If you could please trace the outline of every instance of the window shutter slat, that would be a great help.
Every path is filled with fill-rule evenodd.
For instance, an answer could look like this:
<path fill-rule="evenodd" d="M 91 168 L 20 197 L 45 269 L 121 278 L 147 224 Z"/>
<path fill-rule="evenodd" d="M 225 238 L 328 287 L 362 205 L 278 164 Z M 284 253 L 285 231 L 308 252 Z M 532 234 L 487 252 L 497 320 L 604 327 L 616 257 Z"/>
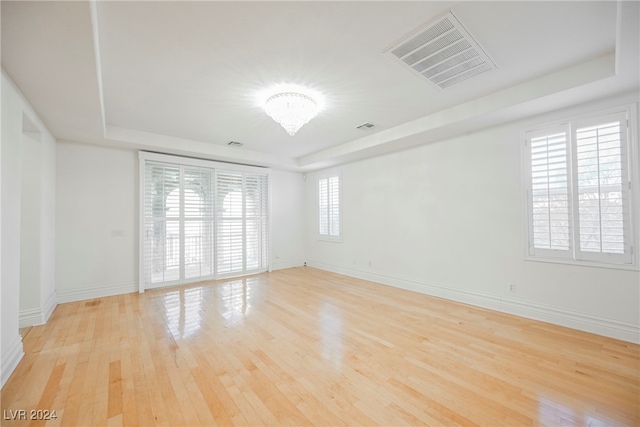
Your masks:
<path fill-rule="evenodd" d="M 184 272 L 185 279 L 206 278 L 214 276 L 214 252 L 213 248 L 214 238 L 214 199 L 213 194 L 214 186 L 214 171 L 210 169 L 184 167 L 184 174 Z"/>
<path fill-rule="evenodd" d="M 268 215 L 268 180 L 266 176 L 226 172 L 219 171 L 217 175 L 218 203 L 222 203 L 222 209 L 218 211 L 219 218 L 218 225 L 218 273 L 225 275 L 258 271 L 262 271 L 268 268 L 268 248 L 269 244 Z"/>
<path fill-rule="evenodd" d="M 568 255 L 571 248 L 571 226 L 569 208 L 568 164 L 568 131 L 563 127 L 562 129 L 551 129 L 549 133 L 536 135 L 529 138 L 530 154 L 531 196 L 529 202 L 532 210 L 531 229 L 532 250 L 539 253 L 547 250 L 552 251 L 560 251 Z"/>
<path fill-rule="evenodd" d="M 244 270 L 243 255 L 243 190 L 242 175 L 238 173 L 228 173 L 219 171 L 217 174 L 217 198 L 218 202 L 217 241 L 217 271 L 221 274 L 228 274 L 236 272 L 241 272 Z"/>
<path fill-rule="evenodd" d="M 578 250 L 582 258 L 596 260 L 605 260 L 613 256 L 623 257 L 624 262 L 630 262 L 628 244 L 624 238 L 629 234 L 628 215 L 628 196 L 626 163 L 626 118 L 622 114 L 582 121 L 576 125 L 574 136 L 576 149 L 576 173 L 578 221 Z"/>
<path fill-rule="evenodd" d="M 339 239 L 341 235 L 341 211 L 340 178 L 338 174 L 333 176 L 323 177 L 318 180 L 318 232 L 321 237 L 331 238 L 333 240 Z"/>
<path fill-rule="evenodd" d="M 319 235 L 329 235 L 328 208 L 329 199 L 328 196 L 328 179 L 320 179 L 318 183 L 319 193 Z"/>
<path fill-rule="evenodd" d="M 180 249 L 178 237 L 179 225 L 180 174 L 180 167 L 151 163 L 147 167 L 145 175 L 145 195 L 144 212 L 145 216 L 144 247 L 144 273 L 146 287 L 156 283 L 171 282 L 179 279 L 179 267 Z"/>

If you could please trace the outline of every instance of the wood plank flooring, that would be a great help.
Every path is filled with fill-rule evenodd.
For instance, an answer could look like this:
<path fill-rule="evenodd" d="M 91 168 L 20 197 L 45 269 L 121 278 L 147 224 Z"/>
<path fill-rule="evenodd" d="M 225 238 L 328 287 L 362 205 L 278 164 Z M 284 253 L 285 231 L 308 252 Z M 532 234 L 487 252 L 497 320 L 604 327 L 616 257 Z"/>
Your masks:
<path fill-rule="evenodd" d="M 28 329 L 24 337 L 25 357 L 1 392 L 2 426 L 112 426 L 129 425 L 152 426 L 311 425 L 326 426 L 359 425 L 581 425 L 640 425 L 639 402 L 640 346 L 452 302 L 306 267 L 248 277 L 58 305 L 48 324 Z M 56 420 L 6 419 L 19 410 L 56 410 Z"/>

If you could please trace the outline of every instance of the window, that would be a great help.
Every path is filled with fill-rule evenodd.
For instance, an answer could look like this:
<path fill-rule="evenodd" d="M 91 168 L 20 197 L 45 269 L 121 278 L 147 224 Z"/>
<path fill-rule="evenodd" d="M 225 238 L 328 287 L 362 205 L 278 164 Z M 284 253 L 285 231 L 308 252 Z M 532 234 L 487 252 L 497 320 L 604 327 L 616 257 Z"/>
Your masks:
<path fill-rule="evenodd" d="M 269 265 L 268 248 L 268 169 L 236 166 L 206 161 L 147 153 L 140 153 L 141 183 L 141 275 L 140 279 L 141 289 L 258 272 L 267 270 Z"/>
<path fill-rule="evenodd" d="M 340 178 L 339 174 L 332 174 L 319 177 L 318 182 L 318 231 L 320 239 L 337 241 L 341 241 L 341 211 Z"/>
<path fill-rule="evenodd" d="M 525 137 L 528 232 L 528 257 L 586 262 L 603 263 L 609 265 L 633 265 L 634 232 L 632 228 L 631 171 L 630 143 L 628 123 L 629 110 L 623 110 L 614 113 L 570 121 L 563 124 L 544 127 L 526 132 Z"/>

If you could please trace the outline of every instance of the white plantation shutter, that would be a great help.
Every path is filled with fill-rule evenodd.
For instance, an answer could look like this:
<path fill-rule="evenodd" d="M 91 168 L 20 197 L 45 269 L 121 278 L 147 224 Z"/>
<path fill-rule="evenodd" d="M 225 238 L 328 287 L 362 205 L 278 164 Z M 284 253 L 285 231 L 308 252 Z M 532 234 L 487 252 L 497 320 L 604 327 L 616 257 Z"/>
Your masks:
<path fill-rule="evenodd" d="M 329 217 L 328 213 L 329 209 L 328 184 L 328 178 L 318 180 L 319 210 L 318 214 L 319 216 L 319 235 L 329 235 L 329 223 L 328 219 Z"/>
<path fill-rule="evenodd" d="M 341 210 L 340 179 L 339 175 L 330 175 L 332 176 L 320 177 L 318 180 L 318 230 L 320 237 L 333 240 L 339 240 L 341 236 Z"/>
<path fill-rule="evenodd" d="M 535 254 L 542 254 L 554 252 L 555 256 L 567 257 L 571 256 L 571 227 L 569 207 L 569 180 L 568 163 L 569 159 L 568 146 L 569 133 L 567 125 L 542 131 L 529 133 L 527 137 L 527 143 L 530 149 L 530 182 L 529 201 L 531 209 L 530 240 L 532 244 L 531 252 Z"/>
<path fill-rule="evenodd" d="M 629 169 L 631 164 L 629 160 L 628 119 L 629 110 L 622 109 L 618 112 L 569 122 L 565 125 L 549 127 L 525 133 L 527 184 L 528 254 L 534 257 L 571 259 L 577 261 L 589 261 L 620 265 L 633 263 L 633 243 L 631 186 Z"/>
<path fill-rule="evenodd" d="M 338 175 L 328 178 L 328 192 L 329 200 L 328 213 L 329 235 L 334 236 L 340 236 L 341 232 L 340 228 L 340 184 Z"/>
<path fill-rule="evenodd" d="M 217 230 L 217 252 L 218 256 L 217 270 L 220 275 L 234 275 L 266 270 L 268 263 L 268 188 L 266 176 L 222 171 L 218 171 L 216 184 L 218 197 Z"/>
<path fill-rule="evenodd" d="M 242 174 L 218 172 L 216 181 L 218 202 L 217 223 L 217 268 L 219 273 L 224 275 L 244 271 L 244 253 L 243 187 Z"/>
<path fill-rule="evenodd" d="M 163 286 L 232 275 L 238 275 L 268 270 L 269 264 L 269 228 L 268 171 L 263 172 L 262 168 L 240 167 L 232 171 L 221 170 L 207 165 L 221 165 L 213 162 L 147 153 L 141 153 L 141 256 L 141 289 Z M 151 159 L 171 159 L 170 163 Z M 186 164 L 176 164 L 182 160 Z"/>
<path fill-rule="evenodd" d="M 143 242 L 144 252 L 144 282 L 149 287 L 156 283 L 170 283 L 180 279 L 180 248 L 179 241 L 180 225 L 179 214 L 180 186 L 180 170 L 177 166 L 152 163 L 147 163 L 145 170 L 144 199 L 144 238 Z"/>
<path fill-rule="evenodd" d="M 616 114 L 575 123 L 575 178 L 577 190 L 574 197 L 578 212 L 577 232 L 579 239 L 578 253 L 581 259 L 604 260 L 618 258 L 623 262 L 631 262 L 630 242 L 625 242 L 625 236 L 630 236 L 628 179 L 626 150 L 627 146 L 626 118 L 624 114 Z"/>
<path fill-rule="evenodd" d="M 184 267 L 184 279 L 205 278 L 214 276 L 214 232 L 215 200 L 213 196 L 214 184 L 214 171 L 210 169 L 185 167 L 184 172 L 184 231 L 183 235 Z"/>
<path fill-rule="evenodd" d="M 266 176 L 245 176 L 245 209 L 246 223 L 245 227 L 246 241 L 246 267 L 247 271 L 252 271 L 263 268 L 268 262 L 267 256 L 268 238 L 268 216 L 267 212 L 268 202 L 268 196 Z"/>

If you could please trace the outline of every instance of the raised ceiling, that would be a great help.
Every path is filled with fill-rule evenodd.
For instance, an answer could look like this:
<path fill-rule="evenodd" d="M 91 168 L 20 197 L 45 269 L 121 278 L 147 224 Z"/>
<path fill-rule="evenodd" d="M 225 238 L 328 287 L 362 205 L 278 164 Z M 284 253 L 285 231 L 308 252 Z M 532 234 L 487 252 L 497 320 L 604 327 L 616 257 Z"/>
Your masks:
<path fill-rule="evenodd" d="M 612 94 L 638 90 L 638 2 L 438 2 L 434 1 L 280 2 L 163 2 L 23 2 L 2 1 L 2 65 L 57 139 L 144 149 L 300 170 L 317 168 L 402 148 L 551 109 Z M 442 90 L 393 61 L 385 51 L 411 32 L 451 10 L 499 68 Z M 256 97 L 261 90 L 282 82 L 306 85 L 326 95 L 326 109 L 292 138 L 258 107 Z M 377 125 L 371 130 L 355 129 L 366 121 Z M 243 142 L 241 149 L 226 146 L 231 140 Z"/>

